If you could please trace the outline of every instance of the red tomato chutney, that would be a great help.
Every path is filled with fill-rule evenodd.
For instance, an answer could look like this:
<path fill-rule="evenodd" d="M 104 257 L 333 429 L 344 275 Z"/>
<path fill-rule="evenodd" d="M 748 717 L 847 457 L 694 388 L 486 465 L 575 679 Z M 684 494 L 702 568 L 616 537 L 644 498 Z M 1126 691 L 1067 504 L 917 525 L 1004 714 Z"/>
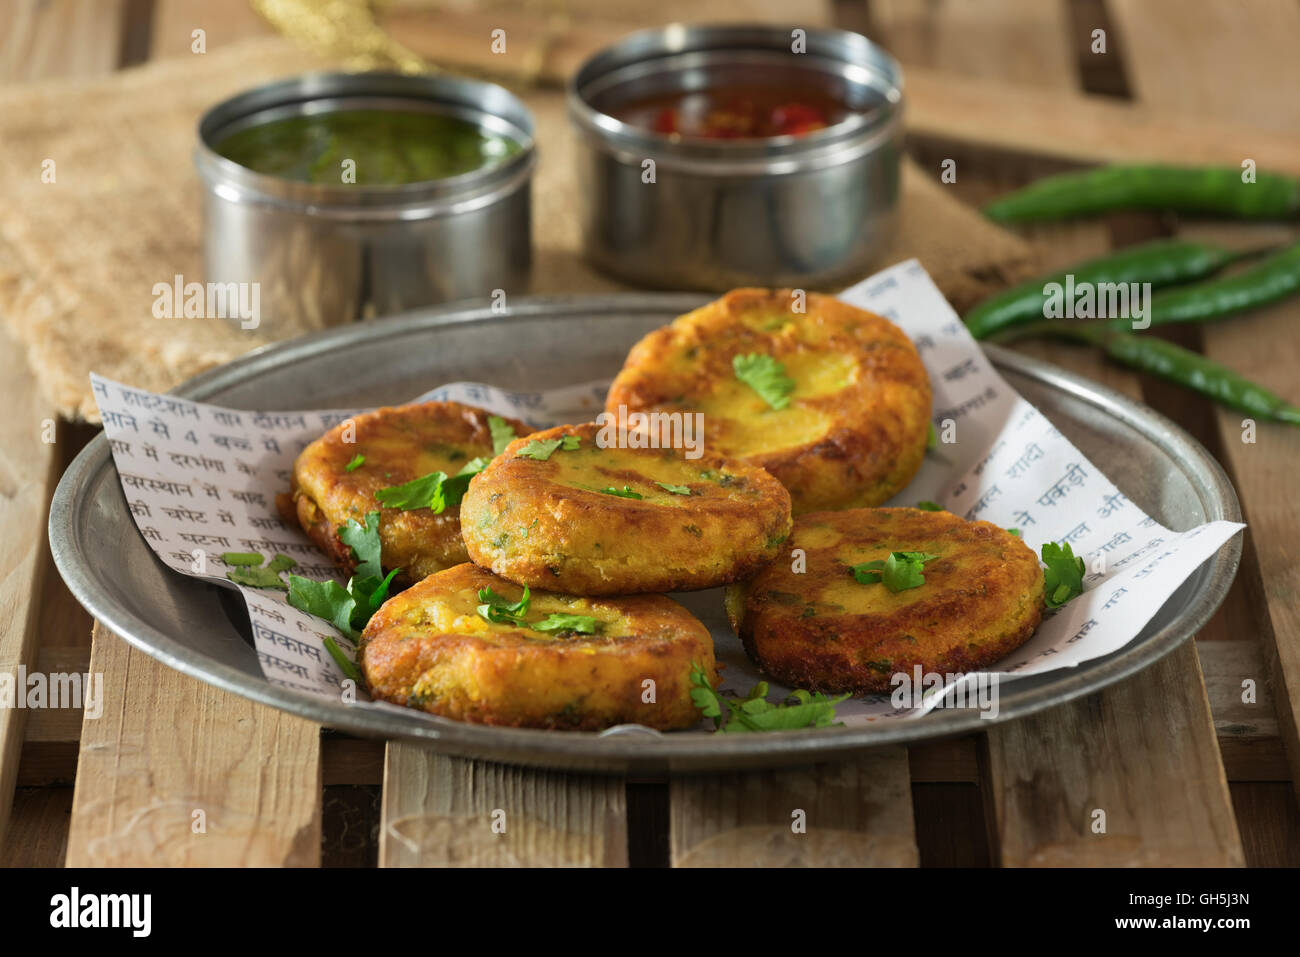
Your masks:
<path fill-rule="evenodd" d="M 626 123 L 665 135 L 709 139 L 747 139 L 805 135 L 838 123 L 854 111 L 821 86 L 807 81 L 774 83 L 749 82 L 721 84 L 705 89 L 655 93 L 620 104 L 611 114 Z"/>

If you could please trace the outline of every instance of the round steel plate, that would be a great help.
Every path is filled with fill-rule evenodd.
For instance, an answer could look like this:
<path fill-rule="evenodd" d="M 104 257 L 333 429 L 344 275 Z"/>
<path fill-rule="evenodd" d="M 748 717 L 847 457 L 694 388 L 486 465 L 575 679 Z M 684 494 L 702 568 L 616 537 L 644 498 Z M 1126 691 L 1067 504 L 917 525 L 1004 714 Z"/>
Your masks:
<path fill-rule="evenodd" d="M 363 735 L 421 740 L 446 753 L 552 768 L 647 774 L 761 767 L 841 758 L 867 747 L 911 742 L 986 729 L 990 722 L 973 710 L 937 710 L 918 720 L 888 722 L 874 727 L 743 735 L 633 733 L 606 735 L 487 727 L 397 711 L 367 710 L 278 688 L 265 680 L 246 632 L 242 603 L 229 589 L 173 573 L 154 557 L 134 525 L 102 434 L 76 458 L 63 477 L 52 501 L 49 531 L 55 562 L 74 595 L 94 616 L 139 649 L 187 675 L 331 727 Z M 501 315 L 485 307 L 449 307 L 341 328 L 261 350 L 196 378 L 175 390 L 178 396 L 235 408 L 267 410 L 345 407 L 399 403 L 445 382 L 471 380 L 530 390 L 614 375 L 637 338 L 702 303 L 699 296 L 627 294 L 521 300 Z M 1211 520 L 1241 520 L 1237 498 L 1221 468 L 1194 439 L 1158 413 L 1100 385 L 1022 355 L 988 345 L 987 352 L 1001 373 L 1146 512 L 1171 529 L 1183 530 Z M 1242 540 L 1236 535 L 1181 586 L 1142 632 L 1122 650 L 1071 669 L 1010 681 L 1000 689 L 1000 720 L 1012 719 L 1091 693 L 1147 667 L 1194 634 L 1220 604 L 1238 567 Z"/>

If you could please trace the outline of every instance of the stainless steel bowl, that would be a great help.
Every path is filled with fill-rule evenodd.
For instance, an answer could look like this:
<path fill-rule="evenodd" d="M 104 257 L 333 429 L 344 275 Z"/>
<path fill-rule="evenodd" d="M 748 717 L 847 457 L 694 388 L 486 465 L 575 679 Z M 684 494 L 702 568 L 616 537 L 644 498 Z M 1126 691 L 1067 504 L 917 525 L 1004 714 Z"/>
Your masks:
<path fill-rule="evenodd" d="M 794 31 L 774 27 L 676 25 L 632 34 L 588 60 L 574 76 L 567 93 L 570 118 L 577 130 L 585 255 L 599 269 L 630 282 L 651 287 L 723 290 L 743 285 L 827 287 L 862 276 L 873 263 L 896 217 L 901 142 L 902 78 L 897 62 L 859 34 L 836 30 L 806 30 L 806 51 L 793 53 Z M 715 140 L 667 136 L 623 122 L 610 113 L 622 103 L 653 94 L 706 89 L 715 83 L 767 73 L 773 69 L 809 71 L 852 111 L 844 121 L 808 135 L 746 140 Z M 646 160 L 653 160 L 654 182 L 648 182 Z"/>
<path fill-rule="evenodd" d="M 491 295 L 494 290 L 524 293 L 531 263 L 530 184 L 536 161 L 532 115 L 520 100 L 498 85 L 447 77 L 332 73 L 307 75 L 259 87 L 218 104 L 201 118 L 195 162 L 204 184 L 204 258 L 207 283 L 260 283 L 260 309 L 266 323 L 285 323 L 290 331 L 315 328 L 461 299 Z M 524 148 L 504 163 L 450 178 L 397 186 L 318 185 L 257 173 L 217 154 L 213 147 L 225 136 L 247 126 L 295 115 L 361 107 L 431 111 L 458 117 L 515 140 Z"/>

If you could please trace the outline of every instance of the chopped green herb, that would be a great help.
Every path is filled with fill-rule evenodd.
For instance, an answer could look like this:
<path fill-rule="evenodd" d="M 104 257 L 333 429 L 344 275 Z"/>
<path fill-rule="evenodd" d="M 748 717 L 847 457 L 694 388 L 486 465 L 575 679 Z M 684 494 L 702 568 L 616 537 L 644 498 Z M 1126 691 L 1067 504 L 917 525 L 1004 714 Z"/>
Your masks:
<path fill-rule="evenodd" d="M 887 560 L 878 560 L 851 566 L 850 570 L 855 580 L 861 584 L 884 583 L 889 590 L 894 593 L 918 587 L 925 583 L 923 572 L 924 564 L 939 557 L 935 554 L 919 552 L 892 552 Z"/>
<path fill-rule="evenodd" d="M 504 418 L 489 414 L 488 422 L 494 450 L 494 455 L 500 455 L 510 443 L 517 437 L 513 428 Z"/>
<path fill-rule="evenodd" d="M 917 503 L 915 507 L 920 510 L 933 512 L 946 511 L 944 508 L 935 502 L 928 500 L 924 500 Z"/>
<path fill-rule="evenodd" d="M 927 450 L 937 448 L 938 442 L 938 436 L 932 421 L 928 423 L 927 446 Z"/>
<path fill-rule="evenodd" d="M 1044 602 L 1050 608 L 1060 607 L 1083 592 L 1083 576 L 1086 568 L 1083 559 L 1074 555 L 1071 546 L 1068 542 L 1059 545 L 1053 542 L 1048 542 L 1041 547 L 1041 556 L 1046 567 L 1044 571 Z"/>
<path fill-rule="evenodd" d="M 223 561 L 229 566 L 234 566 L 227 571 L 227 578 L 237 584 L 258 588 L 272 588 L 285 590 L 287 585 L 279 578 L 279 573 L 297 565 L 296 560 L 287 555 L 278 554 L 264 567 L 260 567 L 265 558 L 259 553 L 239 553 L 229 552 L 222 555 Z"/>
<path fill-rule="evenodd" d="M 1011 534 L 1018 537 L 1022 537 L 1022 531 L 1018 528 L 1010 528 L 1006 530 Z"/>
<path fill-rule="evenodd" d="M 518 453 L 517 457 L 527 457 L 539 461 L 546 461 L 558 449 L 570 451 L 580 448 L 581 436 L 566 435 L 561 438 L 541 440 L 533 439 Z"/>
<path fill-rule="evenodd" d="M 530 601 L 530 589 L 525 585 L 521 598 L 515 602 L 511 602 L 488 587 L 480 590 L 477 595 L 481 603 L 477 608 L 478 614 L 490 622 L 528 627 L 523 619 L 527 613 Z"/>
<path fill-rule="evenodd" d="M 346 677 L 359 684 L 362 682 L 361 674 L 354 663 L 346 657 L 332 638 L 324 637 L 323 642 L 324 646 Z"/>
<path fill-rule="evenodd" d="M 769 684 L 760 681 L 744 699 L 729 699 L 719 696 L 710 684 L 708 676 L 699 664 L 692 662 L 690 675 L 692 700 L 703 716 L 712 718 L 717 732 L 739 733 L 797 729 L 809 727 L 827 727 L 835 720 L 835 706 L 848 698 L 848 694 L 830 699 L 821 693 L 811 694 L 804 690 L 795 690 L 785 702 L 773 703 L 766 700 Z"/>
<path fill-rule="evenodd" d="M 376 499 L 385 507 L 406 510 L 428 508 L 436 514 L 443 512 L 447 507 L 459 506 L 471 479 L 487 465 L 488 460 L 480 457 L 470 461 L 456 475 L 448 477 L 443 471 L 434 472 L 401 485 L 384 488 L 376 492 Z"/>
<path fill-rule="evenodd" d="M 634 491 L 625 485 L 621 490 L 616 489 L 612 486 L 608 486 L 601 490 L 603 493 L 623 498 L 641 500 L 644 496 Z"/>
<path fill-rule="evenodd" d="M 350 473 L 361 467 L 365 461 L 365 456 L 362 454 L 357 454 L 351 459 L 345 467 L 345 471 Z"/>
<path fill-rule="evenodd" d="M 691 495 L 691 490 L 686 485 L 677 485 L 655 481 L 655 484 L 669 493 L 678 495 L 687 496 Z"/>
<path fill-rule="evenodd" d="M 264 556 L 259 553 L 248 553 L 226 552 L 221 555 L 222 560 L 226 565 L 243 566 L 259 566 L 265 561 Z"/>
<path fill-rule="evenodd" d="M 393 579 L 400 569 L 393 569 L 384 577 L 381 565 L 381 546 L 379 538 L 379 512 L 368 512 L 364 526 L 353 519 L 338 529 L 339 539 L 350 547 L 357 562 L 356 570 L 345 587 L 334 581 L 320 582 L 294 575 L 289 575 L 289 602 L 293 607 L 329 621 L 354 643 L 370 618 L 386 600 Z"/>
<path fill-rule="evenodd" d="M 554 632 L 571 632 L 583 634 L 594 634 L 599 631 L 600 623 L 595 617 L 561 613 L 552 613 L 545 619 L 529 626 L 535 630 L 549 633 Z"/>
<path fill-rule="evenodd" d="M 759 354 L 733 356 L 733 369 L 738 380 L 752 388 L 771 408 L 779 410 L 788 406 L 790 397 L 795 388 L 794 380 L 786 376 L 783 365 L 770 356 Z"/>

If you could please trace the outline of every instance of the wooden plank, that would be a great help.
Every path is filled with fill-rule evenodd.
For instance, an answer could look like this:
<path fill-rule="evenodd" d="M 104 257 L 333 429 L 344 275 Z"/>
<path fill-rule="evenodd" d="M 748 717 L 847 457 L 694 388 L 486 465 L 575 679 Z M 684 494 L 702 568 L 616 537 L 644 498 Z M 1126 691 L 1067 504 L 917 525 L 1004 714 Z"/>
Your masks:
<path fill-rule="evenodd" d="M 1300 175 L 1300 140 L 1294 132 L 1259 129 L 1234 118 L 1212 119 L 1128 104 L 1110 97 L 1071 93 L 956 75 L 946 70 L 914 68 L 906 72 L 908 138 L 932 138 L 974 146 L 1051 157 L 1072 165 L 1118 162 L 1161 162 L 1239 165 L 1245 154 L 1255 159 L 1261 168 Z"/>
<path fill-rule="evenodd" d="M 119 0 L 11 0 L 5 7 L 5 15 L 0 20 L 0 82 L 8 82 L 57 77 L 93 76 L 110 72 L 118 66 L 122 28 L 123 3 Z"/>
<path fill-rule="evenodd" d="M 38 658 L 38 646 L 49 643 L 48 621 L 63 612 L 70 619 L 75 604 L 54 572 L 46 543 L 46 524 L 50 495 L 73 450 L 68 430 L 58 425 L 52 408 L 41 399 L 22 350 L 6 335 L 0 338 L 0 400 L 7 413 L 0 425 L 0 580 L 0 673 L 16 678 L 18 668 L 83 672 L 86 655 L 51 669 L 51 661 Z M 0 19 L 0 82 L 19 82 L 45 77 L 84 76 L 111 72 L 118 59 L 122 9 L 118 2 L 88 0 L 14 0 Z M 58 725 L 66 734 L 76 714 L 70 709 L 41 709 L 30 721 L 27 709 L 0 709 L 0 844 L 4 839 L 25 733 L 30 728 L 41 734 Z M 82 643 L 88 652 L 89 622 L 85 616 Z M 51 601 L 36 600 L 46 594 Z"/>
<path fill-rule="evenodd" d="M 915 867 L 919 862 L 913 817 L 907 750 L 903 748 L 879 748 L 846 762 L 764 772 L 676 777 L 670 783 L 670 855 L 674 867 L 742 866 L 747 867 Z"/>
<path fill-rule="evenodd" d="M 25 354 L 0 332 L 0 399 L 7 413 L 0 420 L 0 630 L 0 672 L 14 699 L 0 704 L 0 843 L 4 838 L 29 709 L 13 707 L 19 695 L 26 696 L 26 683 L 18 678 L 37 668 L 38 616 L 32 597 L 39 593 L 46 555 L 45 534 L 49 492 L 56 476 L 54 444 L 43 441 L 42 432 L 54 439 L 54 420 L 36 388 L 26 364 Z"/>
<path fill-rule="evenodd" d="M 194 52 L 195 37 L 193 32 L 201 29 L 205 52 L 213 52 L 228 44 L 250 37 L 271 35 L 275 30 L 254 11 L 249 3 L 239 1 L 214 3 L 209 0 L 154 0 L 154 11 L 150 51 L 151 58 L 200 55 Z"/>
<path fill-rule="evenodd" d="M 996 862 L 1001 866 L 1242 866 L 1245 860 L 1203 687 L 1188 680 L 1200 674 L 1194 642 L 1188 642 L 1141 674 L 1101 693 L 987 731 L 987 793 Z"/>
<path fill-rule="evenodd" d="M 84 722 L 68 846 L 67 866 L 313 866 L 319 864 L 321 833 L 321 779 L 318 726 L 203 684 L 151 659 L 96 623 L 91 668 L 102 675 L 107 708 L 101 718 Z"/>
<path fill-rule="evenodd" d="M 0 867 L 37 867 L 50 868 L 63 866 L 66 850 L 67 822 L 72 802 L 72 789 L 68 787 L 22 788 L 15 796 L 11 821 L 12 827 L 4 840 L 0 842 Z"/>
<path fill-rule="evenodd" d="M 437 866 L 442 867 L 627 866 L 627 824 L 625 786 L 621 778 L 558 773 L 445 756 L 418 745 L 390 741 L 386 752 L 380 834 L 379 864 L 385 867 Z"/>
<path fill-rule="evenodd" d="M 1138 3 L 1126 1 L 1115 5 L 1115 16 L 1131 37 L 1133 83 L 1148 106 L 1196 108 L 1207 120 L 1244 116 L 1259 127 L 1295 132 L 1300 126 L 1300 106 L 1294 92 L 1300 84 L 1300 62 L 1294 54 L 1300 31 L 1300 7 L 1293 3 L 1255 3 L 1247 11 L 1199 3 L 1192 17 L 1182 4 L 1171 19 L 1168 0 Z M 1249 527 L 1246 547 L 1254 549 L 1270 621 L 1258 630 L 1263 657 L 1277 705 L 1280 733 L 1300 796 L 1300 607 L 1300 561 L 1293 544 L 1300 527 L 1295 508 L 1289 506 L 1291 476 L 1300 464 L 1300 432 L 1284 426 L 1259 424 L 1254 443 L 1245 441 L 1244 415 L 1220 409 L 1215 411 L 1226 465 L 1237 487 Z M 1233 369 L 1297 402 L 1294 375 L 1300 359 L 1300 338 L 1293 332 L 1300 317 L 1300 302 L 1292 299 L 1251 315 L 1207 327 L 1203 334 L 1205 352 Z M 1282 238 L 1294 242 L 1300 235 L 1293 228 L 1267 227 L 1245 235 L 1241 227 L 1187 230 L 1188 235 L 1255 236 L 1255 244 Z M 1269 169 L 1267 161 L 1256 154 L 1256 140 L 1246 139 L 1230 144 L 1239 153 L 1234 166 L 1247 156 Z M 1233 64 L 1231 82 L 1205 64 Z"/>

